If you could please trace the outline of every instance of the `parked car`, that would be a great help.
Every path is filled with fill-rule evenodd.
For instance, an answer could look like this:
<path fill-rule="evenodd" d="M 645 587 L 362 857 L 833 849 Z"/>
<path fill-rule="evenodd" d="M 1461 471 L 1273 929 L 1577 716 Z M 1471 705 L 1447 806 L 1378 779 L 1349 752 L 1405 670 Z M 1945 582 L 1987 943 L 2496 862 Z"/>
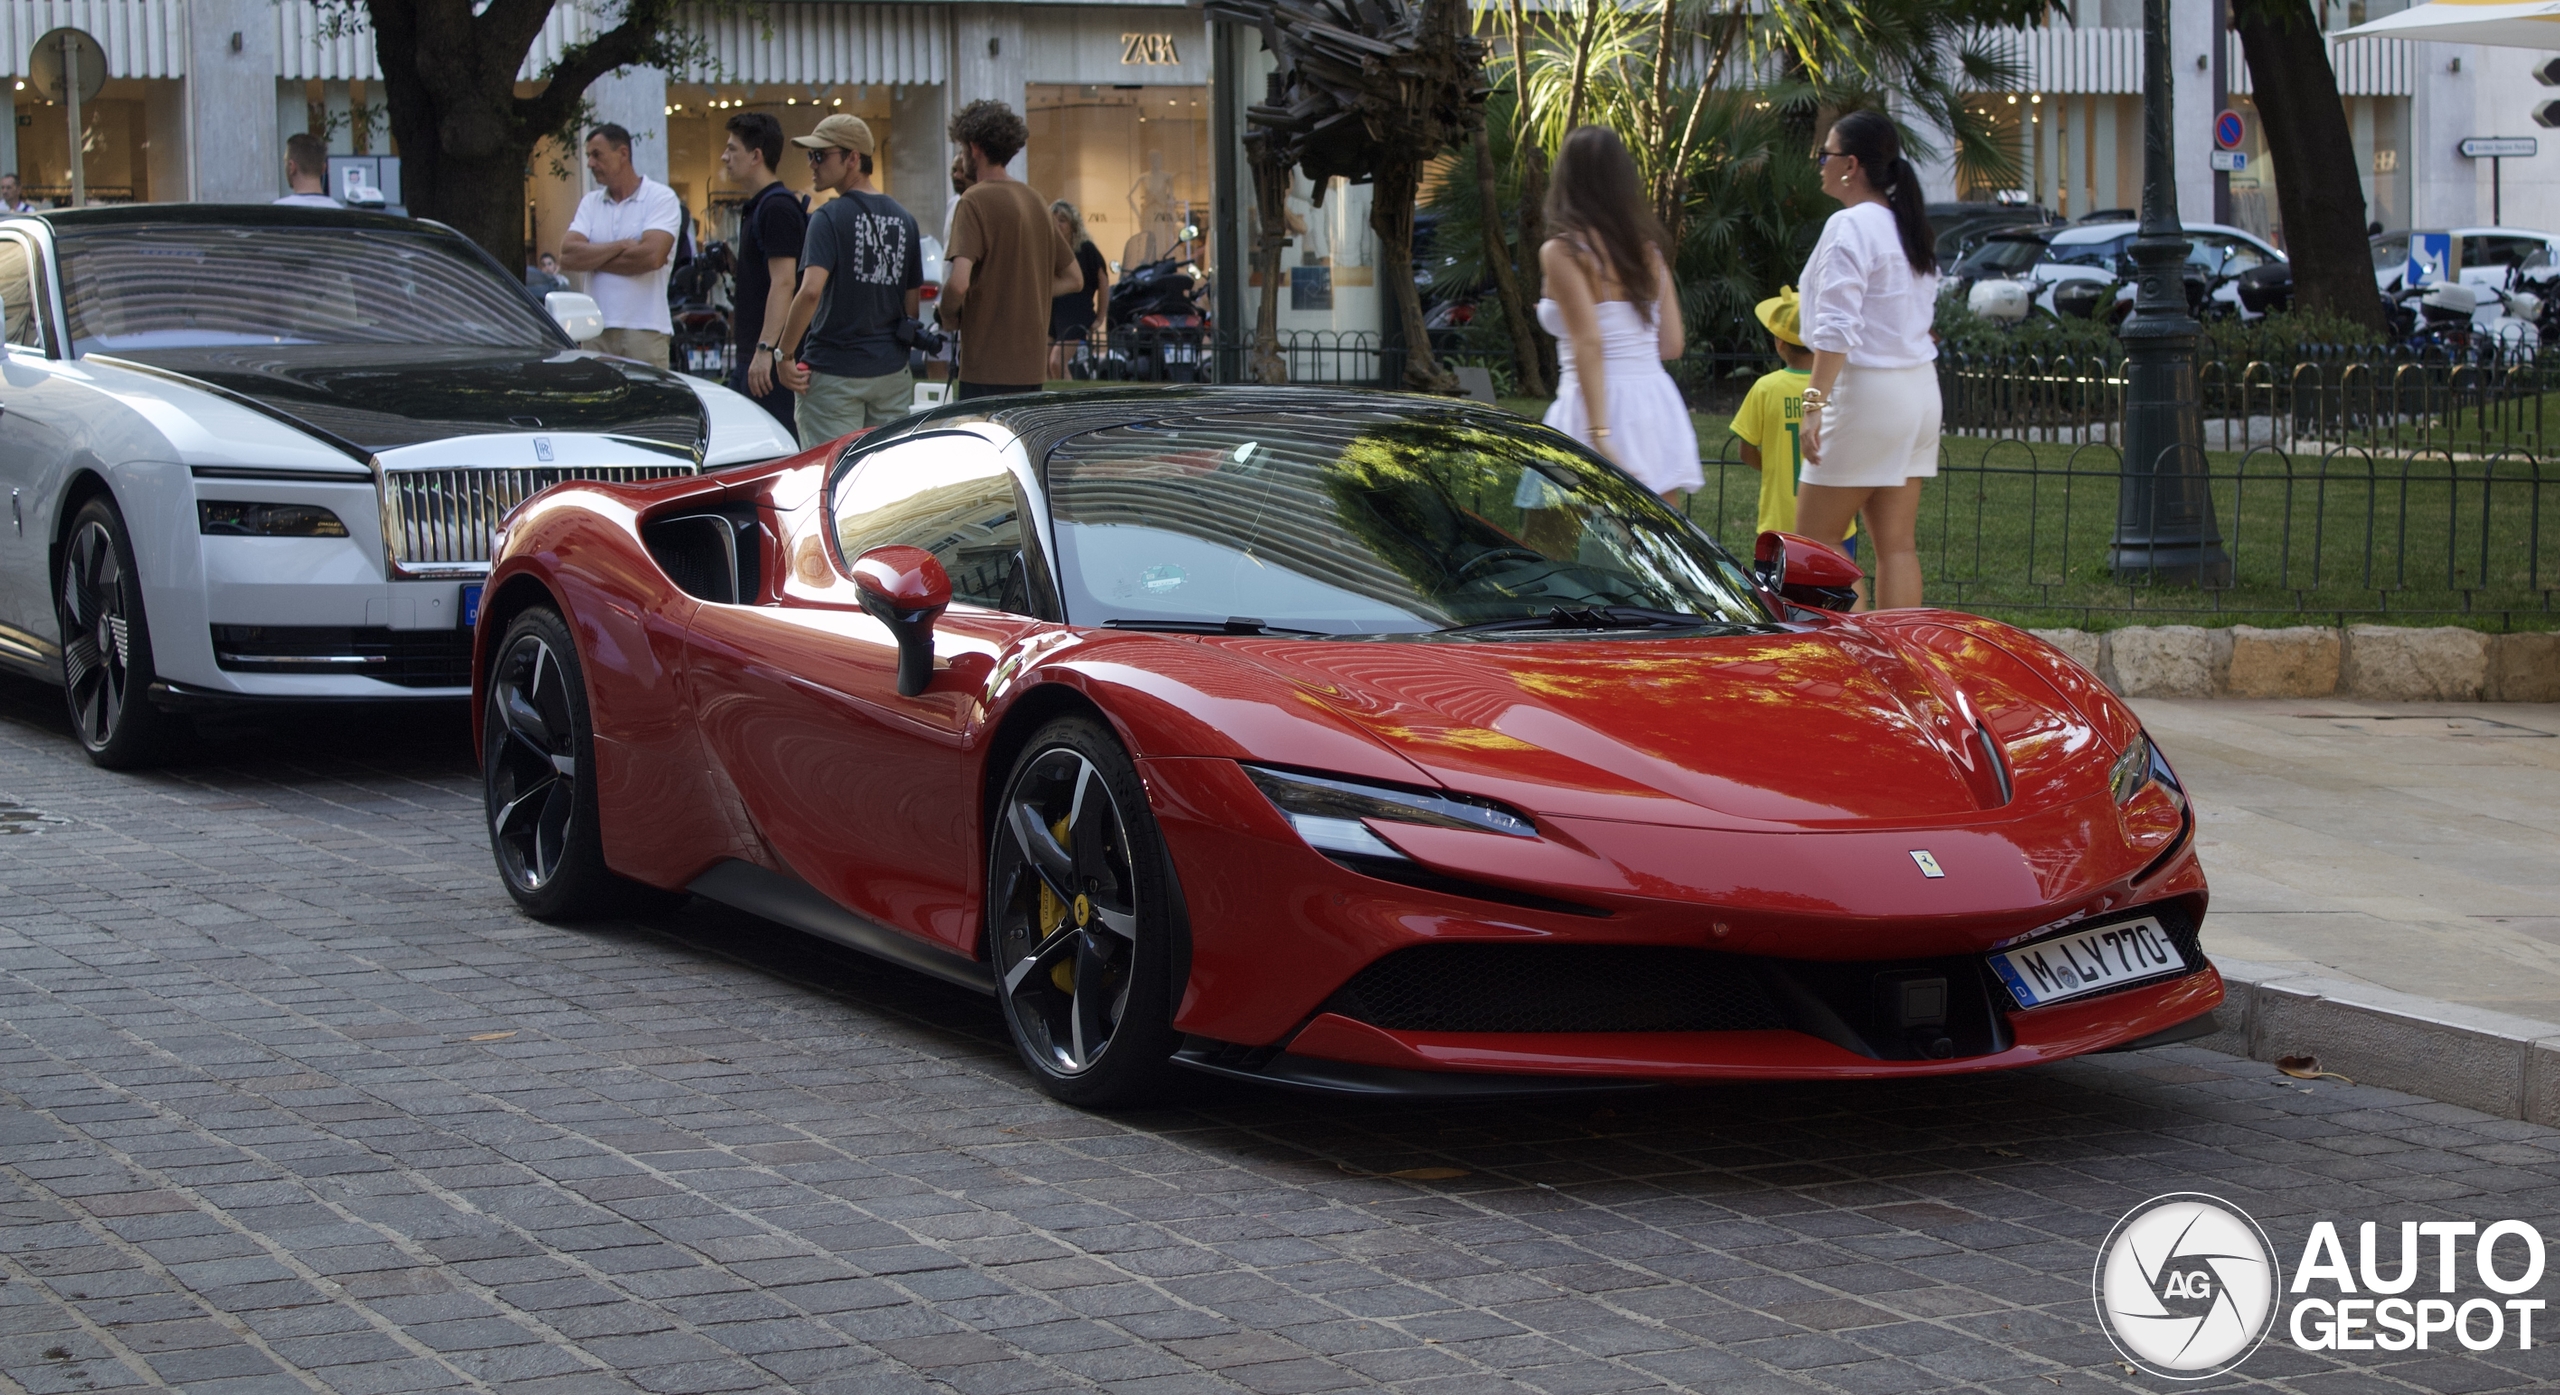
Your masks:
<path fill-rule="evenodd" d="M 1930 203 L 1926 206 L 1940 266 L 1952 266 L 1986 238 L 2005 230 L 2056 224 L 2056 215 L 2036 204 L 1978 201 Z"/>
<path fill-rule="evenodd" d="M 989 994 L 1033 1081 L 1059 1099 L 1093 1107 L 1146 1099 L 1177 1069 L 1356 1094 L 1512 1093 L 1634 1081 L 1907 1077 L 1993 1070 L 2204 1033 L 2223 987 L 2196 940 L 2207 897 L 2184 793 L 2132 710 L 2058 650 L 2016 628 L 1950 610 L 1847 614 L 1856 566 L 1818 543 L 1765 533 L 1747 565 L 1598 454 L 1521 417 L 1446 400 L 1312 388 L 1150 388 L 959 403 L 902 418 L 855 442 L 712 478 L 559 485 L 506 524 L 480 627 L 477 717 L 492 851 L 507 892 L 532 916 L 569 919 L 692 891 Z"/>
<path fill-rule="evenodd" d="M 796 447 L 763 409 L 718 385 L 579 348 L 602 328 L 592 299 L 556 291 L 546 305 L 470 241 L 439 225 L 373 213 L 270 206 L 146 205 L 45 212 L 0 220 L 0 302 L 7 347 L 0 373 L 0 482 L 11 516 L 0 532 L 0 665 L 64 686 L 78 739 L 100 765 L 130 767 L 165 753 L 189 709 L 245 700 L 452 699 L 468 693 L 471 623 L 496 521 L 529 494 L 564 478 L 640 480 L 774 458 Z"/>
<path fill-rule="evenodd" d="M 2076 224 L 2047 231 L 2039 259 L 2014 277 L 2028 286 L 2034 306 L 2051 314 L 2097 309 L 2084 285 L 2057 306 L 2057 291 L 2073 282 L 2117 283 L 2111 299 L 2101 294 L 2108 318 L 2120 320 L 2131 308 L 2135 270 L 2129 248 L 2139 233 L 2138 222 Z M 2231 314 L 2254 319 L 2259 314 L 2241 302 L 2236 278 L 2253 268 L 2283 259 L 2283 254 L 2245 230 L 2216 224 L 2186 224 L 2183 231 L 2192 244 L 2186 262 L 2191 304 L 2201 312 Z M 1991 255 L 2014 259 L 2024 255 L 2021 249 L 2010 249 Z"/>

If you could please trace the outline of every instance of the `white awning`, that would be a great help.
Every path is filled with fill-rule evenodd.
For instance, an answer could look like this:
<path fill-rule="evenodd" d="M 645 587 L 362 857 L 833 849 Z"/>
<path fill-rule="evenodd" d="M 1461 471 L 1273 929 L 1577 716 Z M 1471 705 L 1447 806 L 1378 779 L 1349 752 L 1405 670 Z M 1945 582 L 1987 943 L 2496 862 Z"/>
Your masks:
<path fill-rule="evenodd" d="M 2560 51 L 2560 0 L 2436 0 L 2342 31 L 2345 36 L 2371 36 Z"/>

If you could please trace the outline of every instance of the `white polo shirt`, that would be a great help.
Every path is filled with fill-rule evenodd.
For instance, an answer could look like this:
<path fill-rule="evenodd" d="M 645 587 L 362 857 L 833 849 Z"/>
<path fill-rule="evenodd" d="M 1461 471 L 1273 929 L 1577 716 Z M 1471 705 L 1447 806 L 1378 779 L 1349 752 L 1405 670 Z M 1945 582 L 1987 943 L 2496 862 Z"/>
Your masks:
<path fill-rule="evenodd" d="M 635 240 L 652 229 L 679 238 L 684 212 L 679 198 L 668 186 L 644 176 L 631 197 L 617 201 L 602 186 L 585 194 L 568 229 L 595 243 Z M 634 276 L 600 271 L 588 273 L 588 292 L 598 304 L 605 328 L 673 332 L 667 297 L 673 255 L 671 249 L 668 261 L 646 276 Z"/>

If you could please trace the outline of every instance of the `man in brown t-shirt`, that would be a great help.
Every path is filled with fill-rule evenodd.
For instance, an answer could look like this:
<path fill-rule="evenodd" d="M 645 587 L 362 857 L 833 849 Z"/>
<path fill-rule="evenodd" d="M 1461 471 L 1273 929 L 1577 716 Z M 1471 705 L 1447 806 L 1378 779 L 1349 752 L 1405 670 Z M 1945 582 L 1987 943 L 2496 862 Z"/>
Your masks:
<path fill-rule="evenodd" d="M 940 299 L 940 317 L 960 331 L 958 398 L 1040 391 L 1047 348 L 1047 332 L 1052 299 L 1082 288 L 1082 273 L 1039 192 L 1011 176 L 1005 165 L 1027 142 L 1027 124 L 1008 105 L 992 99 L 970 102 L 950 121 L 949 134 L 962 148 L 974 181 L 962 196 L 954 217 L 946 283 Z"/>

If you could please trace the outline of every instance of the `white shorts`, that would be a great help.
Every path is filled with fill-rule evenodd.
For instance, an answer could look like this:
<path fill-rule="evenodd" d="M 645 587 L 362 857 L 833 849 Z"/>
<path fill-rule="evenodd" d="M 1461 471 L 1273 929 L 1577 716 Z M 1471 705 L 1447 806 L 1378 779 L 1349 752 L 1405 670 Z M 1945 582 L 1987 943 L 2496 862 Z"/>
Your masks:
<path fill-rule="evenodd" d="M 1829 394 L 1819 438 L 1821 464 L 1805 463 L 1798 483 L 1840 488 L 1896 487 L 1910 479 L 1932 477 L 1937 473 L 1942 406 L 1934 362 L 1899 368 L 1846 366 Z"/>

